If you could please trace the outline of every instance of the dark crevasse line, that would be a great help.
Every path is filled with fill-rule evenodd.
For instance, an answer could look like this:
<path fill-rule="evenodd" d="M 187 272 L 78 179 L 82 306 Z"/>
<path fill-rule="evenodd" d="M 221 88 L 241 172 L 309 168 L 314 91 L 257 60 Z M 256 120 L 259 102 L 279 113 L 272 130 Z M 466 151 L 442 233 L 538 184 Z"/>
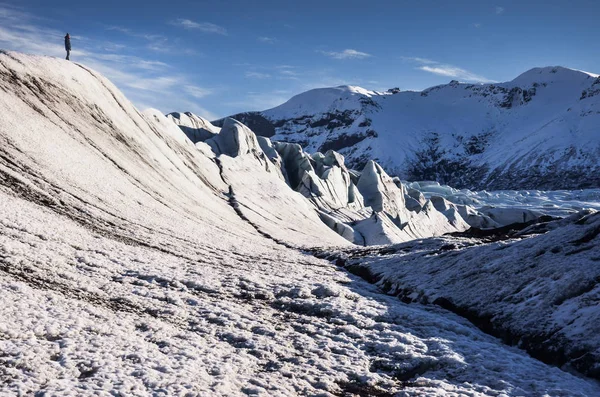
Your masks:
<path fill-rule="evenodd" d="M 239 217 L 242 220 L 251 226 L 262 236 L 266 238 L 271 240 L 277 244 L 293 250 L 299 250 L 299 248 L 285 242 L 281 240 L 276 238 L 268 233 L 264 231 L 257 225 L 249 219 L 247 217 L 240 208 L 240 204 L 235 197 L 233 186 L 227 181 L 224 174 L 224 170 L 221 162 L 219 158 L 215 156 L 214 160 L 217 165 L 219 169 L 219 173 L 222 180 L 228 187 L 228 192 L 224 193 L 228 198 L 228 203 Z"/>

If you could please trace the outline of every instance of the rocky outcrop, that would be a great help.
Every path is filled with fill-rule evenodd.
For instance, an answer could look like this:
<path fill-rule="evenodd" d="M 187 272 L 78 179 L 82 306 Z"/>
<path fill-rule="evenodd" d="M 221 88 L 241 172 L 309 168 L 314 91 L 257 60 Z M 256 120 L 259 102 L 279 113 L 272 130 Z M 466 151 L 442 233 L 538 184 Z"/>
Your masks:
<path fill-rule="evenodd" d="M 239 113 L 230 117 L 242 123 L 247 126 L 259 136 L 268 137 L 272 137 L 275 133 L 275 127 L 271 121 L 265 117 L 259 112 L 246 112 L 244 113 Z M 222 127 L 224 123 L 227 118 L 223 118 L 212 122 L 213 126 Z"/>

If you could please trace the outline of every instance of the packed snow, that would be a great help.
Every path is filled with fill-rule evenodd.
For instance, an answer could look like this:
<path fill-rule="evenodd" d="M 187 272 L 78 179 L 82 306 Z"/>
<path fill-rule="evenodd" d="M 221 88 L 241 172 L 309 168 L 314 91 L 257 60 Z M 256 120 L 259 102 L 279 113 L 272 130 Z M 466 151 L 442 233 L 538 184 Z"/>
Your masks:
<path fill-rule="evenodd" d="M 600 231 L 600 213 L 590 210 L 574 214 L 564 219 L 533 225 L 507 238 L 491 234 L 478 238 L 465 236 L 415 241 L 401 245 L 386 247 L 384 255 L 380 250 L 351 250 L 346 254 L 338 254 L 344 261 L 346 266 L 357 272 L 366 272 L 391 294 L 404 300 L 424 303 L 433 302 L 464 315 L 483 328 L 513 344 L 520 346 L 543 360 L 596 377 L 600 377 L 600 336 L 598 332 L 600 321 L 600 248 L 598 242 Z"/>
<path fill-rule="evenodd" d="M 543 363 L 483 332 L 462 317 L 435 305 L 403 302 L 331 262 L 310 254 L 318 249 L 338 252 L 355 246 L 323 220 L 320 212 L 327 207 L 336 222 L 371 216 L 367 207 L 352 207 L 362 201 L 354 189 L 341 196 L 336 189 L 313 200 L 290 186 L 286 159 L 276 144 L 257 138 L 247 127 L 230 120 L 220 132 L 204 124 L 214 134 L 192 143 L 174 120 L 153 110 L 140 113 L 107 79 L 83 65 L 52 58 L 1 52 L 0 65 L 0 267 L 0 395 L 84 395 L 293 396 L 379 395 L 384 396 L 502 395 L 599 396 L 600 386 L 595 381 Z M 372 213 L 399 229 L 387 212 L 410 216 L 409 228 L 422 228 L 426 218 L 452 225 L 449 217 L 374 166 L 376 183 L 366 174 L 370 200 L 403 192 L 392 207 L 386 201 L 382 211 Z M 296 155 L 307 167 L 298 176 L 313 172 L 327 187 L 356 185 L 362 176 L 345 168 L 335 154 L 311 157 L 297 150 Z"/>

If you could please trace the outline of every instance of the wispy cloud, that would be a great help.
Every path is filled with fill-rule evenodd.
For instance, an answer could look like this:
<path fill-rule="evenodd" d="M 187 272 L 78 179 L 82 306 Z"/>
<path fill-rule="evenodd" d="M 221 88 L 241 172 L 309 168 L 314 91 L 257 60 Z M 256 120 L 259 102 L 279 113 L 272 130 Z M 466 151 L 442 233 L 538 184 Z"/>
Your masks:
<path fill-rule="evenodd" d="M 439 65 L 435 66 L 423 66 L 418 68 L 424 71 L 444 76 L 451 77 L 464 81 L 470 82 L 483 83 L 491 83 L 495 82 L 495 81 L 479 75 L 473 73 L 461 68 L 449 65 Z"/>
<path fill-rule="evenodd" d="M 425 58 L 417 57 L 404 57 L 404 56 L 400 58 L 406 61 L 408 61 L 415 62 L 421 64 L 435 64 L 439 62 Z"/>
<path fill-rule="evenodd" d="M 118 52 L 127 48 L 127 46 L 123 44 L 122 44 L 107 42 L 103 47 L 102 49 L 107 52 Z"/>
<path fill-rule="evenodd" d="M 197 51 L 191 48 L 184 48 L 180 46 L 174 46 L 166 39 L 164 40 L 158 40 L 147 45 L 146 44 L 146 48 L 154 52 L 162 54 L 183 55 L 189 56 L 200 55 Z"/>
<path fill-rule="evenodd" d="M 267 79 L 271 77 L 271 75 L 267 73 L 263 73 L 254 71 L 249 71 L 245 73 L 245 75 L 247 78 L 258 79 Z"/>
<path fill-rule="evenodd" d="M 227 31 L 225 28 L 215 24 L 207 22 L 197 22 L 187 19 L 178 19 L 171 22 L 171 24 L 177 26 L 190 30 L 197 30 L 201 31 L 205 33 L 210 33 L 222 35 L 227 35 Z"/>
<path fill-rule="evenodd" d="M 265 65 L 245 63 L 239 63 L 234 65 L 248 69 L 244 74 L 247 79 L 269 79 L 271 78 L 281 80 L 297 80 L 303 75 L 295 66 L 289 65 Z"/>
<path fill-rule="evenodd" d="M 309 71 L 307 74 L 307 78 L 303 79 L 300 83 L 299 89 L 304 90 L 308 90 L 316 88 L 333 87 L 343 85 L 360 85 L 361 82 L 353 79 L 349 79 L 340 75 L 339 71 L 335 68 L 323 68 Z"/>
<path fill-rule="evenodd" d="M 64 34 L 56 30 L 40 28 L 36 30 L 28 29 L 24 29 L 25 25 L 8 24 L 0 18 L 0 47 L 7 49 L 12 49 L 28 53 L 43 54 L 60 57 L 65 56 L 64 46 L 60 44 Z M 82 51 L 78 49 L 74 49 L 73 55 L 81 55 Z"/>
<path fill-rule="evenodd" d="M 271 37 L 261 36 L 260 38 L 259 36 L 257 40 L 262 43 L 269 44 L 275 44 L 277 41 L 277 39 Z"/>
<path fill-rule="evenodd" d="M 352 49 L 346 49 L 340 52 L 332 51 L 317 51 L 320 53 L 334 59 L 362 59 L 367 58 L 372 56 L 370 54 Z"/>
<path fill-rule="evenodd" d="M 483 25 L 480 23 L 473 23 L 472 27 L 473 26 L 474 28 L 478 28 L 477 29 L 482 27 Z"/>
<path fill-rule="evenodd" d="M 117 26 L 107 26 L 105 30 L 116 31 L 127 35 L 133 37 L 144 39 L 149 41 L 153 41 L 157 40 L 166 39 L 164 36 L 157 34 L 151 34 L 138 32 L 125 27 Z"/>
<path fill-rule="evenodd" d="M 292 79 L 296 80 L 299 79 L 300 73 L 293 70 L 285 69 L 279 71 L 280 76 L 287 79 Z"/>
<path fill-rule="evenodd" d="M 134 56 L 110 53 L 101 53 L 89 52 L 84 55 L 88 58 L 120 64 L 126 67 L 130 67 L 150 71 L 161 71 L 169 68 L 169 65 L 163 62 L 155 60 L 149 60 Z"/>
<path fill-rule="evenodd" d="M 275 107 L 287 101 L 291 93 L 278 90 L 268 92 L 248 92 L 241 100 L 224 103 L 227 105 L 236 108 L 248 110 L 263 110 Z"/>
<path fill-rule="evenodd" d="M 277 65 L 273 67 L 274 72 L 278 74 L 278 79 L 291 80 L 298 80 L 302 74 L 295 66 L 289 65 Z"/>
<path fill-rule="evenodd" d="M 476 74 L 464 69 L 453 65 L 445 64 L 425 58 L 413 57 L 403 57 L 403 59 L 417 63 L 418 65 L 417 69 L 427 72 L 456 79 L 467 82 L 484 83 L 492 83 L 497 82 L 483 76 Z"/>
<path fill-rule="evenodd" d="M 147 44 L 144 44 L 145 48 L 158 53 L 173 53 L 189 55 L 198 55 L 197 51 L 189 48 L 183 48 L 179 45 L 175 51 L 169 39 L 165 36 L 160 34 L 154 34 L 136 31 L 131 29 L 120 26 L 107 26 L 105 30 L 119 32 L 129 37 L 143 40 Z"/>
<path fill-rule="evenodd" d="M 193 97 L 198 99 L 203 98 L 211 94 L 213 90 L 211 90 L 193 85 L 185 85 L 183 90 Z"/>
<path fill-rule="evenodd" d="M 499 15 L 503 14 L 505 12 L 505 8 L 500 6 L 496 6 L 495 9 L 496 14 Z"/>

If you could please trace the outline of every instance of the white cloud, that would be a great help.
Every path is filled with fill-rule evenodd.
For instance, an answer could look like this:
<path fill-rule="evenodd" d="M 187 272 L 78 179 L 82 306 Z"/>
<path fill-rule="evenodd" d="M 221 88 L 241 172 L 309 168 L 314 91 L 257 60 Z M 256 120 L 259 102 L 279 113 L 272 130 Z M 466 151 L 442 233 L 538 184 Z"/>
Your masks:
<path fill-rule="evenodd" d="M 250 72 L 246 72 L 245 75 L 247 78 L 260 79 L 267 79 L 271 77 L 271 75 L 267 73 L 263 73 L 254 71 L 248 71 Z"/>
<path fill-rule="evenodd" d="M 170 44 L 168 38 L 159 34 L 152 34 L 135 31 L 121 26 L 107 26 L 106 30 L 119 32 L 131 37 L 141 39 L 148 41 L 144 48 L 160 53 L 173 53 L 189 55 L 198 55 L 197 51 L 189 48 L 184 48 L 177 46 L 175 50 L 173 44 Z M 121 48 L 109 47 L 105 50 L 110 51 L 112 49 L 118 50 Z"/>
<path fill-rule="evenodd" d="M 403 57 L 403 59 L 414 62 L 420 65 L 417 69 L 427 72 L 460 80 L 460 81 L 480 83 L 492 83 L 497 82 L 482 76 L 476 74 L 464 69 L 453 65 L 443 64 L 439 62 L 425 58 L 415 57 Z"/>
<path fill-rule="evenodd" d="M 106 30 L 112 30 L 117 31 L 130 35 L 132 34 L 132 31 L 129 29 L 123 27 L 117 26 L 108 26 L 107 25 Z"/>
<path fill-rule="evenodd" d="M 505 12 L 505 8 L 500 6 L 496 6 L 495 11 L 497 15 L 501 15 L 502 14 Z"/>
<path fill-rule="evenodd" d="M 154 34 L 142 33 L 131 30 L 131 29 L 119 26 L 109 26 L 105 29 L 119 32 L 127 35 L 133 37 L 144 39 L 149 41 L 166 40 L 164 36 L 158 34 Z"/>
<path fill-rule="evenodd" d="M 404 60 L 407 61 L 416 62 L 422 64 L 435 64 L 439 62 L 437 62 L 426 58 L 416 57 L 400 57 Z"/>
<path fill-rule="evenodd" d="M 30 14 L 26 12 L 20 8 L 13 5 L 2 2 L 0 4 L 0 19 L 7 22 L 20 23 L 26 20 L 41 19 Z"/>
<path fill-rule="evenodd" d="M 302 73 L 298 72 L 295 66 L 287 65 L 264 65 L 245 63 L 238 63 L 234 66 L 244 67 L 250 69 L 244 73 L 245 77 L 251 79 L 268 79 L 273 78 L 281 80 L 298 80 Z"/>
<path fill-rule="evenodd" d="M 302 81 L 301 88 L 303 90 L 309 90 L 317 88 L 329 87 L 333 87 L 345 85 L 349 85 L 356 84 L 356 82 L 353 82 L 347 79 L 334 76 L 325 73 L 313 80 Z"/>
<path fill-rule="evenodd" d="M 475 23 L 474 22 L 473 27 L 477 28 L 481 28 L 483 25 L 480 23 Z"/>
<path fill-rule="evenodd" d="M 277 42 L 277 39 L 271 37 L 267 37 L 263 36 L 256 39 L 260 42 L 267 44 L 273 44 Z"/>
<path fill-rule="evenodd" d="M 298 79 L 300 75 L 301 74 L 297 72 L 292 70 L 286 69 L 282 69 L 284 70 L 280 70 L 279 73 L 281 76 L 282 77 L 288 79 Z"/>
<path fill-rule="evenodd" d="M 170 23 L 176 26 L 179 26 L 185 29 L 192 30 L 198 30 L 207 33 L 211 33 L 223 35 L 227 35 L 227 30 L 220 26 L 212 23 L 206 22 L 197 22 L 187 19 L 178 19 Z"/>
<path fill-rule="evenodd" d="M 52 29 L 40 27 L 35 27 L 22 22 L 10 23 L 9 20 L 5 20 L 0 17 L 0 48 L 9 49 L 26 53 L 49 55 L 64 58 L 66 54 L 64 47 L 64 39 L 65 33 Z M 87 55 L 87 51 L 82 51 L 82 49 L 74 46 L 72 53 L 73 56 L 78 56 Z"/>
<path fill-rule="evenodd" d="M 251 110 L 259 111 L 269 109 L 277 106 L 285 102 L 289 99 L 289 93 L 284 93 L 278 90 L 270 92 L 263 92 L 259 93 L 255 92 L 248 92 L 244 98 L 238 101 L 225 103 L 225 104 L 234 108 L 242 109 L 245 111 L 253 111 Z"/>
<path fill-rule="evenodd" d="M 112 62 L 120 64 L 127 68 L 135 68 L 150 71 L 159 71 L 167 69 L 171 66 L 163 62 L 154 60 L 148 60 L 134 56 L 110 53 L 85 53 L 86 58 Z"/>
<path fill-rule="evenodd" d="M 359 51 L 352 49 L 347 49 L 340 52 L 330 51 L 317 51 L 325 55 L 335 59 L 362 59 L 367 58 L 372 56 L 367 53 Z"/>
<path fill-rule="evenodd" d="M 495 81 L 479 75 L 473 73 L 461 68 L 449 65 L 444 65 L 426 66 L 428 65 L 419 67 L 419 69 L 427 72 L 435 74 L 454 78 L 459 80 L 468 82 L 485 83 L 491 83 L 495 82 Z"/>
<path fill-rule="evenodd" d="M 126 48 L 127 48 L 127 46 L 123 44 L 111 43 L 109 42 L 105 44 L 102 49 L 107 52 L 115 52 L 120 51 Z"/>
<path fill-rule="evenodd" d="M 204 88 L 192 85 L 186 85 L 183 90 L 187 92 L 187 93 L 195 98 L 202 98 L 207 96 L 211 94 L 212 92 L 211 90 Z"/>

